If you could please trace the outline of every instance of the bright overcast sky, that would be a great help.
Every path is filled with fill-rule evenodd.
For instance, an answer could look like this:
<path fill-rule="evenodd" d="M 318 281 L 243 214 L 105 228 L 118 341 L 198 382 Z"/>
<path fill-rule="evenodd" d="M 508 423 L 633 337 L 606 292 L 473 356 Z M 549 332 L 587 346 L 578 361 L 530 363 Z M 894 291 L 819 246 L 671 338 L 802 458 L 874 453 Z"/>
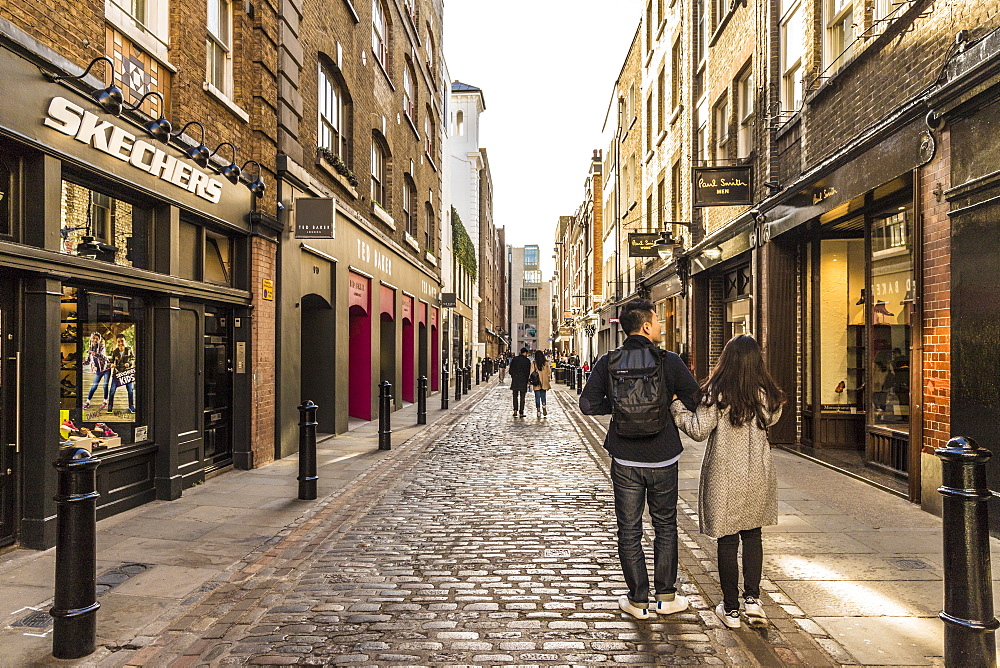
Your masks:
<path fill-rule="evenodd" d="M 554 268 L 551 257 L 557 217 L 574 213 L 584 194 L 583 187 L 593 149 L 603 148 L 602 127 L 609 100 L 641 15 L 643 0 L 444 0 L 444 49 L 452 79 L 482 88 L 487 108 L 481 120 L 480 142 L 488 151 L 494 186 L 494 223 L 506 228 L 507 243 L 518 246 L 536 243 L 541 246 L 546 280 Z"/>

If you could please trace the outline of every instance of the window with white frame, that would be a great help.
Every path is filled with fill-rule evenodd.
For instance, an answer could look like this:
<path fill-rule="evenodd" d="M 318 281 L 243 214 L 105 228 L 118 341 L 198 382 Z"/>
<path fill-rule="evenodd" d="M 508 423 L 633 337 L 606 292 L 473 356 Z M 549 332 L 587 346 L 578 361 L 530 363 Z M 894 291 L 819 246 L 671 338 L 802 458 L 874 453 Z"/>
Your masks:
<path fill-rule="evenodd" d="M 134 19 L 141 24 L 145 25 L 147 22 L 147 5 L 146 0 L 113 0 L 114 4 L 123 10 Z"/>
<path fill-rule="evenodd" d="M 722 21 L 725 17 L 729 10 L 730 0 L 713 0 L 714 8 L 714 28 L 716 29 L 720 26 Z"/>
<path fill-rule="evenodd" d="M 704 103 L 698 107 L 696 114 L 696 137 L 695 156 L 697 161 L 706 161 L 709 156 L 709 133 L 708 122 L 707 103 Z"/>
<path fill-rule="evenodd" d="M 415 74 L 411 63 L 407 60 L 405 64 L 403 76 L 403 104 L 404 112 L 412 121 L 416 121 L 416 111 Z"/>
<path fill-rule="evenodd" d="M 645 29 L 646 37 L 646 49 L 647 53 L 652 50 L 653 46 L 654 25 L 653 16 L 653 0 L 648 0 L 646 8 L 645 24 L 646 30 Z"/>
<path fill-rule="evenodd" d="M 738 136 L 737 147 L 738 157 L 747 157 L 752 150 L 752 140 L 754 108 L 754 80 L 751 66 L 747 66 L 743 72 L 737 77 L 735 88 L 738 129 Z"/>
<path fill-rule="evenodd" d="M 824 0 L 825 37 L 824 42 L 824 69 L 832 66 L 839 67 L 845 63 L 849 55 L 847 52 L 854 40 L 854 0 Z"/>
<path fill-rule="evenodd" d="M 659 228 L 661 222 L 666 219 L 668 209 L 666 199 L 665 177 L 660 177 L 657 187 L 658 208 L 654 212 L 654 216 L 649 225 L 655 229 Z"/>
<path fill-rule="evenodd" d="M 653 111 L 654 100 L 652 91 L 647 95 L 646 102 L 646 117 L 645 121 L 646 127 L 646 146 L 647 150 L 652 150 L 653 146 L 653 130 L 654 126 Z"/>
<path fill-rule="evenodd" d="M 671 220 L 676 221 L 680 220 L 682 181 L 681 162 L 679 158 L 673 164 L 671 168 L 671 208 L 670 210 Z"/>
<path fill-rule="evenodd" d="M 425 203 L 425 251 L 429 252 L 433 252 L 436 246 L 435 241 L 435 213 L 432 205 L 429 201 Z"/>
<path fill-rule="evenodd" d="M 372 51 L 374 56 L 382 66 L 383 68 L 387 69 L 388 34 L 385 10 L 380 0 L 372 0 Z"/>
<path fill-rule="evenodd" d="M 434 75 L 435 53 L 435 47 L 429 24 L 425 33 L 425 38 L 426 62 L 432 76 Z"/>
<path fill-rule="evenodd" d="M 803 99 L 803 74 L 804 30 L 802 14 L 802 4 L 800 0 L 783 0 L 782 5 L 780 57 L 781 73 L 781 108 L 785 111 L 796 111 L 801 107 Z"/>
<path fill-rule="evenodd" d="M 463 136 L 465 128 L 464 127 L 464 112 L 461 110 L 457 110 L 455 117 L 455 130 L 456 136 Z"/>
<path fill-rule="evenodd" d="M 418 232 L 417 226 L 416 201 L 416 187 L 410 174 L 404 174 L 402 209 L 406 233 L 416 239 Z"/>
<path fill-rule="evenodd" d="M 682 76 L 682 68 L 683 64 L 682 57 L 682 45 L 681 36 L 678 36 L 673 43 L 671 54 L 671 108 L 675 109 L 681 104 Z"/>
<path fill-rule="evenodd" d="M 434 158 L 436 149 L 434 128 L 437 128 L 431 107 L 427 106 L 425 111 L 424 128 L 424 147 L 427 154 L 430 158 Z"/>
<path fill-rule="evenodd" d="M 373 135 L 371 143 L 371 189 L 370 196 L 373 201 L 386 211 L 388 206 L 386 194 L 388 152 L 379 137 Z"/>
<path fill-rule="evenodd" d="M 695 19 L 696 29 L 692 39 L 694 43 L 694 52 L 693 65 L 695 69 L 694 86 L 694 101 L 699 100 L 705 91 L 705 83 L 706 57 L 708 38 L 708 9 L 706 5 L 706 0 L 695 0 Z"/>
<path fill-rule="evenodd" d="M 350 165 L 348 140 L 349 134 L 347 129 L 348 113 L 348 99 L 341 83 L 329 73 L 321 62 L 318 73 L 318 98 L 319 112 L 318 145 L 336 155 L 348 166 Z"/>
<path fill-rule="evenodd" d="M 232 26 L 231 3 L 227 0 L 208 0 L 207 35 L 206 39 L 207 57 L 206 80 L 219 91 L 228 96 L 232 94 L 231 86 L 232 78 L 231 72 L 232 68 L 231 48 Z"/>
<path fill-rule="evenodd" d="M 658 75 L 657 84 L 657 132 L 658 134 L 664 131 L 665 124 L 666 102 L 666 88 L 665 67 L 661 67 Z"/>
<path fill-rule="evenodd" d="M 728 150 L 729 134 L 729 108 L 727 94 L 723 94 L 723 96 L 718 100 L 713 108 L 713 121 L 714 159 L 717 161 L 723 161 L 729 158 Z"/>

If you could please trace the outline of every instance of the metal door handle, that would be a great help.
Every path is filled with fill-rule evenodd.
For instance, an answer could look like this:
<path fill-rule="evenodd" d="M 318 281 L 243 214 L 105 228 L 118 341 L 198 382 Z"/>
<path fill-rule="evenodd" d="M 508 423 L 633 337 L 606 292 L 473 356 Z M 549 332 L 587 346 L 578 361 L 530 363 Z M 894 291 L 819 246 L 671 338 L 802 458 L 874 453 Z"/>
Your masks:
<path fill-rule="evenodd" d="M 14 445 L 16 453 L 20 453 L 21 433 L 21 393 L 22 389 L 21 366 L 21 353 L 19 350 L 15 356 L 15 422 Z"/>

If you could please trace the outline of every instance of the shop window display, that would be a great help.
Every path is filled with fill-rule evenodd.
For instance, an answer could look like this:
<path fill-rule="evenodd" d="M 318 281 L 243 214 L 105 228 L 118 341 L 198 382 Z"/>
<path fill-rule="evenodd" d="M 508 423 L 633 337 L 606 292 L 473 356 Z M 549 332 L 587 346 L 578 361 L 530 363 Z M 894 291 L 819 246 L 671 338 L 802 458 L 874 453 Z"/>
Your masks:
<path fill-rule="evenodd" d="M 61 197 L 61 249 L 63 253 L 87 256 L 121 266 L 146 268 L 147 211 L 126 202 L 68 181 L 63 181 Z"/>
<path fill-rule="evenodd" d="M 141 332 L 143 308 L 141 299 L 95 292 L 74 287 L 64 287 L 61 308 L 62 329 L 60 339 L 61 373 L 61 400 L 60 431 L 61 441 L 97 452 L 147 439 L 148 426 L 137 426 L 140 415 L 137 390 L 142 348 Z"/>

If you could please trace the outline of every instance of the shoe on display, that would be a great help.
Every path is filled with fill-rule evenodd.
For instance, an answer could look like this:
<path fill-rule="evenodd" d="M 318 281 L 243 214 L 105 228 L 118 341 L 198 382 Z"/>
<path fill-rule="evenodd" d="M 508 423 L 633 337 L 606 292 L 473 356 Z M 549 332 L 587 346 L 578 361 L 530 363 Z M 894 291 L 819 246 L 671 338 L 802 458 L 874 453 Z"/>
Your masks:
<path fill-rule="evenodd" d="M 624 612 L 639 620 L 648 620 L 655 617 L 647 607 L 640 607 L 628 599 L 627 595 L 621 595 L 618 600 L 619 608 Z"/>
<path fill-rule="evenodd" d="M 61 338 L 64 340 L 75 340 L 77 333 L 76 327 L 70 323 L 61 333 Z"/>
<path fill-rule="evenodd" d="M 724 607 L 724 603 L 719 603 L 715 609 L 716 614 L 724 624 L 727 627 L 731 629 L 740 628 L 741 624 L 740 619 L 740 614 L 738 609 L 727 612 Z"/>
<path fill-rule="evenodd" d="M 111 429 L 107 424 L 103 423 L 99 423 L 95 426 L 95 430 L 100 429 L 103 431 L 103 436 L 106 438 L 113 438 L 119 435 Z"/>
<path fill-rule="evenodd" d="M 85 410 L 89 409 L 90 405 L 90 401 L 88 400 L 86 400 L 83 404 L 82 409 Z"/>
<path fill-rule="evenodd" d="M 748 595 L 744 597 L 744 610 L 746 617 L 751 618 L 766 619 L 766 615 L 763 610 L 761 601 L 758 598 Z"/>
<path fill-rule="evenodd" d="M 684 596 L 675 594 L 672 600 L 657 600 L 655 604 L 655 611 L 659 614 L 672 614 L 686 610 L 689 606 L 689 600 Z"/>
<path fill-rule="evenodd" d="M 73 392 L 77 389 L 77 387 L 68 376 L 61 379 L 61 386 L 68 391 Z"/>

